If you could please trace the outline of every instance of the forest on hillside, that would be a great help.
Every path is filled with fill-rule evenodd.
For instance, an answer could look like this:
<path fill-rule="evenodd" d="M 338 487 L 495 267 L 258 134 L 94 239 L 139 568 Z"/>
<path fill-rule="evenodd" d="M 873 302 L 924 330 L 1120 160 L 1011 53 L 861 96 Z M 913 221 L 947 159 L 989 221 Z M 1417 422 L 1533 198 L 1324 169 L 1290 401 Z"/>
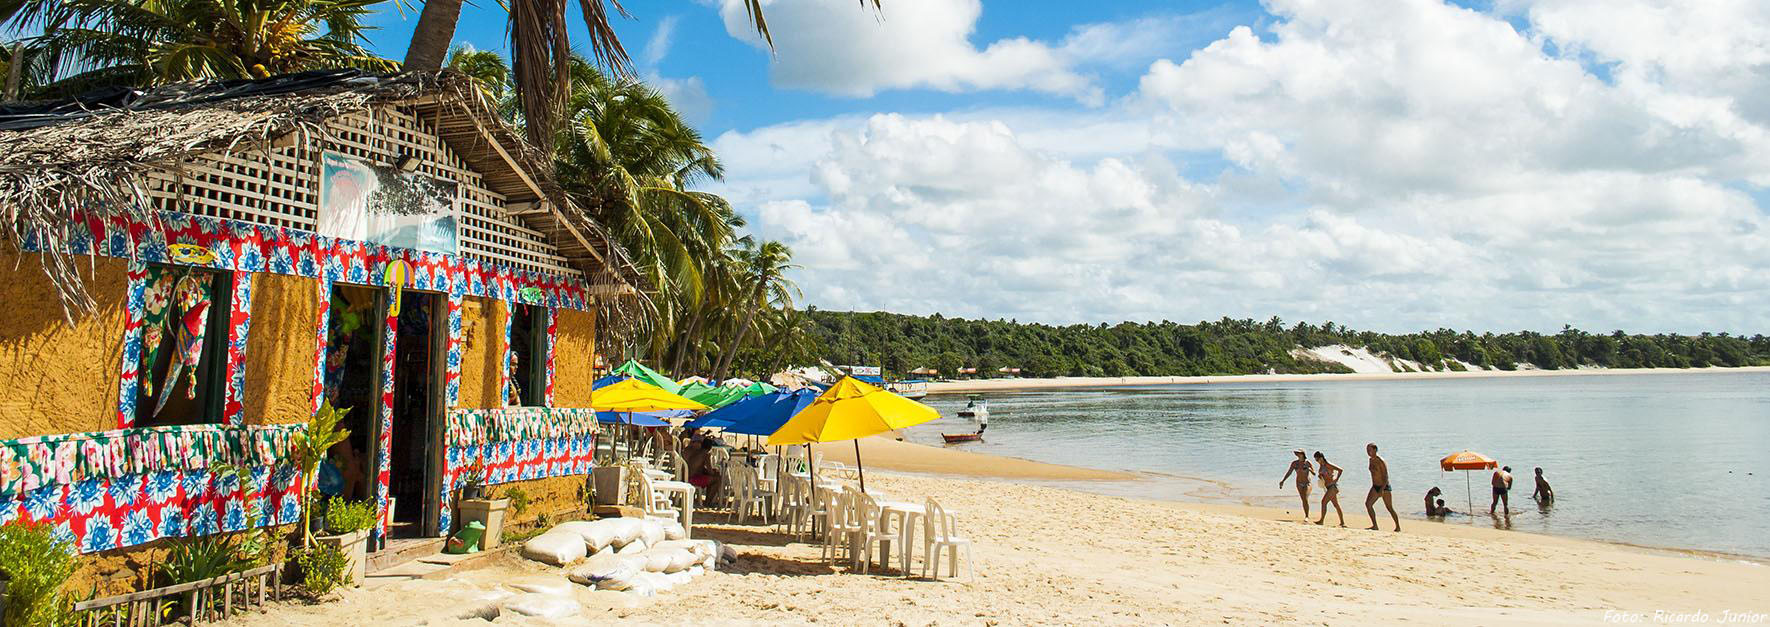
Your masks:
<path fill-rule="evenodd" d="M 979 320 L 873 312 L 839 312 L 808 309 L 818 356 L 834 364 L 882 365 L 888 376 L 906 377 L 912 369 L 933 368 L 948 377 L 964 368 L 976 368 L 980 376 L 994 376 L 1001 367 L 1020 368 L 1022 377 L 1083 376 L 1154 376 L 1350 372 L 1344 365 L 1293 355 L 1294 349 L 1342 344 L 1416 362 L 1430 370 L 1465 370 L 1460 362 L 1511 371 L 1525 364 L 1544 369 L 1567 369 L 1584 365 L 1615 368 L 1770 365 L 1770 337 L 1704 333 L 1699 335 L 1591 333 L 1568 326 L 1555 335 L 1532 332 L 1482 333 L 1444 329 L 1397 335 L 1357 330 L 1331 322 L 1287 324 L 1276 316 L 1266 321 L 1226 319 L 1194 323 L 1158 322 L 1059 326 L 1003 320 Z"/>

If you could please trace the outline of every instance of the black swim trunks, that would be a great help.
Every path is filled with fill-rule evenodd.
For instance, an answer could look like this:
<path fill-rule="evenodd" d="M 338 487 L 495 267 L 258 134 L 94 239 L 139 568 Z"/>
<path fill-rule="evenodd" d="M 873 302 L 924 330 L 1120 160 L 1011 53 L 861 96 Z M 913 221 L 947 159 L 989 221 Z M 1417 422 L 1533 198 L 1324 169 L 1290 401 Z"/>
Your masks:
<path fill-rule="evenodd" d="M 1493 487 L 1493 495 L 1497 497 L 1498 496 L 1504 496 L 1508 493 L 1509 489 L 1503 487 L 1499 487 L 1495 486 L 1497 487 Z"/>
<path fill-rule="evenodd" d="M 1373 485 L 1371 488 L 1371 492 L 1392 492 L 1392 487 L 1389 485 Z"/>

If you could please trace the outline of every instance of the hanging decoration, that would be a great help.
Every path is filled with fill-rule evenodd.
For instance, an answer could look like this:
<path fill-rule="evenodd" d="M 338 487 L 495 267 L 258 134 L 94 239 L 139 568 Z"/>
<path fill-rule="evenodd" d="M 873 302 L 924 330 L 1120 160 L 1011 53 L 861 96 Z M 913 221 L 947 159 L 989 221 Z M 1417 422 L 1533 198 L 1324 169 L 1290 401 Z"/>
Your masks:
<path fill-rule="evenodd" d="M 122 429 L 109 431 L 43 436 L 0 441 L 0 497 L 52 485 L 65 485 L 88 479 L 112 479 L 126 475 L 165 470 L 203 469 L 219 464 L 234 466 L 262 466 L 279 464 L 291 454 L 294 436 L 305 430 L 305 425 L 233 425 L 206 424 Z"/>
<path fill-rule="evenodd" d="M 390 316 L 399 316 L 401 309 L 401 297 L 403 290 L 407 283 L 408 273 L 408 264 L 403 260 L 393 260 L 386 265 L 384 276 L 384 285 L 391 289 L 391 295 Z"/>
<path fill-rule="evenodd" d="M 594 410 L 585 408 L 509 407 L 500 409 L 456 409 L 448 414 L 446 428 L 446 443 L 451 446 L 467 446 L 496 442 L 562 438 L 596 433 L 597 427 Z"/>
<path fill-rule="evenodd" d="M 169 259 L 176 263 L 191 265 L 206 265 L 214 263 L 216 257 L 213 251 L 200 245 L 175 243 L 167 246 Z"/>

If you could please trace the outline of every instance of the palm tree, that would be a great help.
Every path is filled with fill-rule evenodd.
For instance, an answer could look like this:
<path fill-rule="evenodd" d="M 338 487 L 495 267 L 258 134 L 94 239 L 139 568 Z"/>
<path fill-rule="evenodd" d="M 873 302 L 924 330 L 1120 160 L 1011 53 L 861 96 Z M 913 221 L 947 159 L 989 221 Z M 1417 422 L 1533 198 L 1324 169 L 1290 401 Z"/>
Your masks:
<path fill-rule="evenodd" d="M 315 69 L 352 67 L 382 71 L 398 69 L 394 62 L 374 56 L 365 49 L 367 27 L 360 22 L 378 0 L 15 0 L 0 7 L 0 21 L 18 30 L 41 33 L 27 40 L 27 47 L 46 57 L 53 82 L 44 86 L 46 91 L 66 93 L 104 85 L 144 86 L 200 79 L 260 78 L 276 74 Z"/>
<path fill-rule="evenodd" d="M 511 97 L 511 70 L 505 59 L 494 51 L 480 50 L 464 44 L 451 49 L 446 67 L 473 78 L 490 101 L 502 107 Z"/>
<path fill-rule="evenodd" d="M 568 37 L 567 0 L 510 0 L 504 3 L 508 10 L 515 87 L 529 140 L 544 149 L 550 148 L 555 137 L 557 115 L 566 109 L 574 76 L 572 47 Z M 441 68 L 456 28 L 463 0 L 426 0 L 403 64 L 408 70 L 433 71 Z M 624 17 L 631 17 L 618 0 L 579 0 L 580 12 L 590 38 L 591 57 L 620 77 L 630 74 L 630 60 L 610 21 L 610 9 Z M 772 47 L 772 38 L 762 10 L 763 0 L 743 0 L 746 13 L 757 33 Z M 875 11 L 880 10 L 882 0 L 858 0 L 862 7 L 871 4 Z"/>
<path fill-rule="evenodd" d="M 714 378 L 724 378 L 738 350 L 746 339 L 758 310 L 765 308 L 790 309 L 799 291 L 793 281 L 785 276 L 787 271 L 798 267 L 790 262 L 791 252 L 789 247 L 779 241 L 768 241 L 758 245 L 749 245 L 739 250 L 736 256 L 743 271 L 742 278 L 745 296 L 740 305 L 745 313 L 733 339 L 724 349 L 724 353 L 714 372 Z"/>

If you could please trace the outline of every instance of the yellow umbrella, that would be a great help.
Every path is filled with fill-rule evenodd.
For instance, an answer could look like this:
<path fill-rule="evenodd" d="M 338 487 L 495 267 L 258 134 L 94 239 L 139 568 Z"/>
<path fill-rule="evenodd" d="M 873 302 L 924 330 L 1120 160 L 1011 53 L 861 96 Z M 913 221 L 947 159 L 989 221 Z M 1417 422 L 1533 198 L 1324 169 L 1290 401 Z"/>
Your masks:
<path fill-rule="evenodd" d="M 855 440 L 857 467 L 861 466 L 858 439 L 935 420 L 940 414 L 931 407 L 846 376 L 814 400 L 812 404 L 785 423 L 770 436 L 767 445 L 775 446 L 848 440 Z M 864 493 L 864 469 L 861 469 L 861 488 Z"/>
<path fill-rule="evenodd" d="M 624 412 L 628 414 L 628 425 L 632 423 L 631 413 L 638 412 L 681 410 L 705 410 L 708 406 L 667 391 L 657 386 L 634 379 L 627 379 L 592 391 L 591 405 L 594 410 Z"/>

